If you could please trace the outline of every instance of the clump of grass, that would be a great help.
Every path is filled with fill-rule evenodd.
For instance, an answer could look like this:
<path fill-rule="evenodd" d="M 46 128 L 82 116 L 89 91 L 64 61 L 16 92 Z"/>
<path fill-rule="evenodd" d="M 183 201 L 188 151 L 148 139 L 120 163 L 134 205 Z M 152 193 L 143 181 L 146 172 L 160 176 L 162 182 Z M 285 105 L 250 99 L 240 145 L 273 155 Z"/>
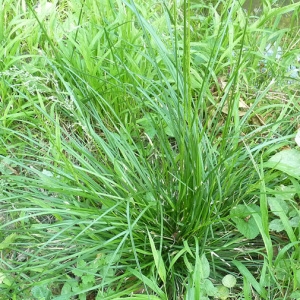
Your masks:
<path fill-rule="evenodd" d="M 235 275 L 239 284 L 230 290 L 232 297 L 250 299 L 253 293 L 264 299 L 297 290 L 297 280 L 279 275 L 272 269 L 274 258 L 273 245 L 283 243 L 282 257 L 290 254 L 296 261 L 297 255 L 288 251 L 297 244 L 290 231 L 291 245 L 284 245 L 285 236 L 272 235 L 269 229 L 269 210 L 267 198 L 281 182 L 298 184 L 278 171 L 265 170 L 261 163 L 283 147 L 290 145 L 289 139 L 295 128 L 285 120 L 298 117 L 297 95 L 284 78 L 290 51 L 298 41 L 289 41 L 282 60 L 277 60 L 275 55 L 267 58 L 269 70 L 281 70 L 262 77 L 259 62 L 265 58 L 264 47 L 274 40 L 281 45 L 284 34 L 277 31 L 276 16 L 297 8 L 296 4 L 264 13 L 253 23 L 236 1 L 225 1 L 214 6 L 194 5 L 186 0 L 181 4 L 163 2 L 155 5 L 142 2 L 106 1 L 100 9 L 94 1 L 55 3 L 50 12 L 43 14 L 27 3 L 27 8 L 21 0 L 12 12 L 7 1 L 3 9 L 7 15 L 2 41 L 12 40 L 15 46 L 7 43 L 1 82 L 2 97 L 1 174 L 1 210 L 2 230 L 0 284 L 5 297 L 17 298 L 84 299 L 115 299 L 134 296 L 138 299 L 190 299 L 213 296 L 222 298 L 232 283 L 221 285 L 225 275 Z M 256 224 L 259 234 L 251 238 L 237 226 L 231 212 L 240 205 L 249 212 L 244 218 Z M 270 103 L 273 87 L 285 94 Z M 21 29 L 22 35 L 15 35 L 12 26 L 16 22 Z M 262 28 L 269 22 L 272 29 Z M 213 287 L 205 291 L 205 283 Z"/>

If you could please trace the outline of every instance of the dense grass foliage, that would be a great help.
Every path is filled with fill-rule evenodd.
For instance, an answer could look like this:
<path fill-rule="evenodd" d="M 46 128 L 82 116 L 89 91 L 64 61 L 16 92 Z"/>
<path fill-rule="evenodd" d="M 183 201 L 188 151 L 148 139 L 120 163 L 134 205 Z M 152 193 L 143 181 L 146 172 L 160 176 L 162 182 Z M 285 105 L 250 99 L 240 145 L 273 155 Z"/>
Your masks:
<path fill-rule="evenodd" d="M 2 0 L 1 9 L 0 152 L 0 299 L 199 299 L 298 299 L 300 293 L 299 232 L 300 220 L 299 207 L 300 175 L 297 171 L 300 154 L 294 141 L 295 134 L 299 126 L 299 40 L 298 36 L 300 3 L 279 7 L 266 0 L 262 2 L 262 10 L 258 16 L 242 8 L 243 1 L 227 0 L 201 4 L 196 1 L 182 1 L 66 0 L 38 3 L 22 0 Z M 288 161 L 284 166 L 278 158 L 280 153 Z M 288 16 L 290 22 L 281 21 Z"/>

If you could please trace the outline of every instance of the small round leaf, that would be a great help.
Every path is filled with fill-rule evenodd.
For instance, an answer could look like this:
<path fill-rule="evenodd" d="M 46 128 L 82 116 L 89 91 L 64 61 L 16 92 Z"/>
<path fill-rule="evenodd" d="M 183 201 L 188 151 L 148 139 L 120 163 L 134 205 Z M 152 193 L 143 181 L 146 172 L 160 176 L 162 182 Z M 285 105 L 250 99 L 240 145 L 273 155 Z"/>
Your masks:
<path fill-rule="evenodd" d="M 229 296 L 229 289 L 227 287 L 223 286 L 219 286 L 217 287 L 218 291 L 218 297 L 222 300 L 226 300 Z"/>
<path fill-rule="evenodd" d="M 232 275 L 229 274 L 227 275 L 224 277 L 223 276 L 222 283 L 225 287 L 230 288 L 234 287 L 236 284 L 236 278 Z"/>

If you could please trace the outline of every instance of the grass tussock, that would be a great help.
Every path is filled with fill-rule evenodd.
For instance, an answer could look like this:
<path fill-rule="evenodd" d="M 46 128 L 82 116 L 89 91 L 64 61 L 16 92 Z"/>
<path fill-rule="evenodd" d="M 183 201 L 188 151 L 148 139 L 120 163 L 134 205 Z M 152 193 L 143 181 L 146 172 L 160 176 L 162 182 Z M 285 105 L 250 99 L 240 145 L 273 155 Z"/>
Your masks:
<path fill-rule="evenodd" d="M 299 46 L 298 31 L 299 3 L 279 7 L 266 0 L 259 15 L 243 9 L 243 1 L 227 0 L 203 4 L 192 1 L 115 1 L 69 0 L 45 2 L 3 0 L 1 4 L 0 57 L 0 125 L 0 275 L 1 299 L 209 299 L 296 299 L 300 297 L 299 260 L 299 175 L 297 170 L 300 154 L 294 141 L 295 134 L 299 126 Z"/>

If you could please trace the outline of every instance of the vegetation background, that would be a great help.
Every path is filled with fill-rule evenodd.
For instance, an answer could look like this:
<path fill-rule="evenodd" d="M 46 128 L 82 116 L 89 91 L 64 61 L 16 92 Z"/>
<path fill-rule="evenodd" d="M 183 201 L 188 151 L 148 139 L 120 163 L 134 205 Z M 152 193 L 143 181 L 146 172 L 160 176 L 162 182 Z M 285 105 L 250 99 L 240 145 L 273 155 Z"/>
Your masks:
<path fill-rule="evenodd" d="M 299 2 L 280 6 L 278 1 L 262 0 L 259 14 L 243 9 L 244 0 L 197 1 L 91 0 L 72 0 L 50 1 L 2 0 L 0 14 L 0 112 L 0 299 L 153 299 L 300 299 L 300 272 L 299 249 L 300 138 L 298 133 L 300 107 L 299 92 Z"/>

